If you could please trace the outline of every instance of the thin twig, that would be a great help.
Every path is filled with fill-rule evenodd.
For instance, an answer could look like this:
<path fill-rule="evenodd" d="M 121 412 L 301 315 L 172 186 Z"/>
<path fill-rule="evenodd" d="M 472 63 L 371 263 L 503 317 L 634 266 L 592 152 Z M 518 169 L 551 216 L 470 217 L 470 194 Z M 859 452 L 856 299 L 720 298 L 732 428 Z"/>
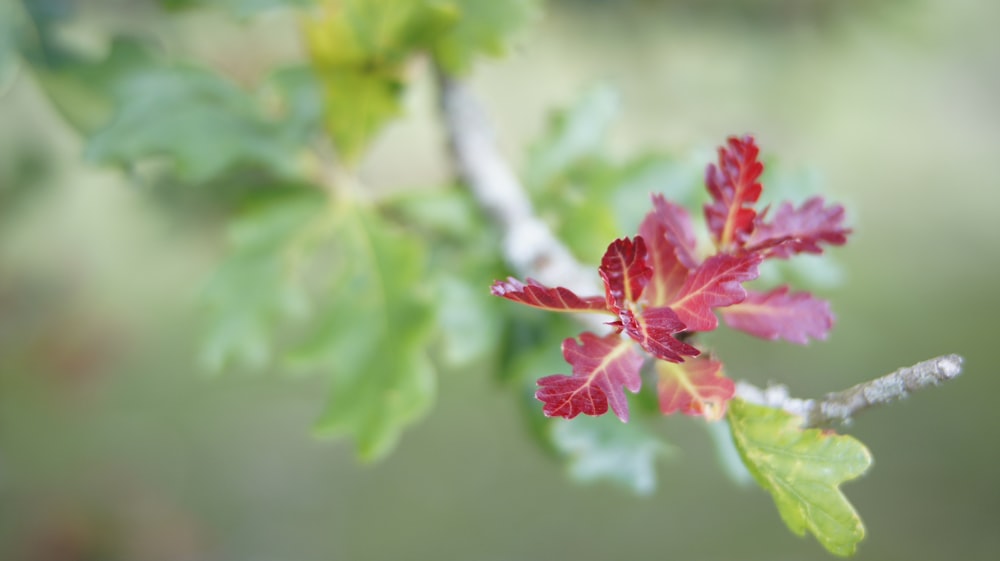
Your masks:
<path fill-rule="evenodd" d="M 803 426 L 810 427 L 827 426 L 836 423 L 848 423 L 857 414 L 871 407 L 890 403 L 904 398 L 915 391 L 934 386 L 957 377 L 962 372 L 963 358 L 955 354 L 936 357 L 908 367 L 904 367 L 882 377 L 861 383 L 842 391 L 828 394 L 822 399 L 799 399 L 791 397 L 784 386 L 773 386 L 763 390 L 745 382 L 737 383 L 737 394 L 742 398 L 753 403 L 780 408 L 804 418 Z"/>
<path fill-rule="evenodd" d="M 501 228 L 504 233 L 503 251 L 505 260 L 519 275 L 532 277 L 549 286 L 563 286 L 584 294 L 595 293 L 596 276 L 591 269 L 580 264 L 545 223 L 536 216 L 524 188 L 496 145 L 493 130 L 481 106 L 465 85 L 438 69 L 438 81 L 443 118 L 457 171 L 480 205 Z M 897 401 L 915 391 L 952 379 L 961 373 L 963 359 L 957 355 L 945 355 L 910 366 L 819 399 L 792 398 L 785 386 L 774 386 L 762 389 L 746 382 L 737 382 L 736 395 L 750 402 L 780 408 L 802 417 L 806 427 L 824 426 L 836 422 L 848 422 L 856 414 L 870 407 Z M 582 315 L 582 320 L 592 319 L 593 315 Z"/>

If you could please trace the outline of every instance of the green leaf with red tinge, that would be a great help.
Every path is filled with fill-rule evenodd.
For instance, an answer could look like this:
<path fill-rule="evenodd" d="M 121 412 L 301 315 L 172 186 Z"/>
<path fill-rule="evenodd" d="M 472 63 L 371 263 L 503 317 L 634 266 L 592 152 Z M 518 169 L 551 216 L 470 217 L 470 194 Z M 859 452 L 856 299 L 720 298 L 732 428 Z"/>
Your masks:
<path fill-rule="evenodd" d="M 785 411 L 751 404 L 737 398 L 730 403 L 728 417 L 733 440 L 745 464 L 760 486 L 771 494 L 782 518 L 791 531 L 800 536 L 809 531 L 831 553 L 841 556 L 851 555 L 866 533 L 858 515 L 839 488 L 841 483 L 858 477 L 867 471 L 872 462 L 871 454 L 861 442 L 847 435 L 838 435 L 819 429 L 801 429 L 802 419 Z"/>
<path fill-rule="evenodd" d="M 792 343 L 807 344 L 810 338 L 824 340 L 833 326 L 834 318 L 828 302 L 817 298 L 806 292 L 791 293 L 786 285 L 765 293 L 750 291 L 744 301 L 721 311 L 723 319 L 729 327 L 769 340 L 783 339 Z"/>
<path fill-rule="evenodd" d="M 845 215 L 844 208 L 840 205 L 825 206 L 822 197 L 812 197 L 797 209 L 789 202 L 782 203 L 770 221 L 764 221 L 764 215 L 759 216 L 756 227 L 747 243 L 749 251 L 764 251 L 767 257 L 787 258 L 798 253 L 820 254 L 824 251 L 820 244 L 843 245 L 846 241 L 846 236 L 852 231 L 843 225 Z"/>
<path fill-rule="evenodd" d="M 666 415 L 677 412 L 693 416 L 702 416 L 711 420 L 719 419 L 725 412 L 727 402 L 733 397 L 735 390 L 734 382 L 722 374 L 722 363 L 706 357 L 699 357 L 679 363 L 657 361 L 655 366 L 657 374 L 657 391 L 659 398 L 661 411 Z"/>
<path fill-rule="evenodd" d="M 758 254 L 732 255 L 721 253 L 711 257 L 690 273 L 677 295 L 669 304 L 689 331 L 709 331 L 718 327 L 718 320 L 713 312 L 713 308 L 729 306 L 745 300 L 746 292 L 741 283 L 755 279 L 758 275 L 758 266 L 762 260 L 762 256 Z"/>
<path fill-rule="evenodd" d="M 698 265 L 694 255 L 695 240 L 690 217 L 684 208 L 669 202 L 659 195 L 653 195 L 653 201 L 655 209 L 646 216 L 639 228 L 640 235 L 648 247 L 648 261 L 653 271 L 645 292 L 646 299 L 649 305 L 656 307 L 664 305 L 677 294 L 691 269 Z"/>
<path fill-rule="evenodd" d="M 616 240 L 610 244 L 602 260 L 599 271 L 604 281 L 607 295 L 607 307 L 617 313 L 629 304 L 637 301 L 641 295 L 653 272 L 646 262 L 646 249 L 645 244 L 641 236 L 637 236 L 634 242 L 628 238 Z"/>
<path fill-rule="evenodd" d="M 637 315 L 629 309 L 620 311 L 621 324 L 625 332 L 648 352 L 660 359 L 673 362 L 680 362 L 684 360 L 684 356 L 696 356 L 701 352 L 694 347 L 677 339 L 673 335 L 685 330 L 685 324 L 678 319 L 677 315 L 670 307 L 659 307 L 655 308 L 646 308 Z"/>
<path fill-rule="evenodd" d="M 491 289 L 492 294 L 498 296 L 533 307 L 552 311 L 571 312 L 606 311 L 606 299 L 600 296 L 582 297 L 563 287 L 549 288 L 529 278 L 523 283 L 510 276 L 507 281 L 495 281 Z"/>
<path fill-rule="evenodd" d="M 570 419 L 581 413 L 589 415 L 603 415 L 610 408 L 623 422 L 628 420 L 629 414 L 627 399 L 622 387 L 634 393 L 641 387 L 640 369 L 644 358 L 634 350 L 633 342 L 622 338 L 616 333 L 601 337 L 589 332 L 583 332 L 579 344 L 572 337 L 563 341 L 563 354 L 566 361 L 574 367 L 572 376 L 556 375 L 544 377 L 536 381 L 539 387 L 535 397 L 544 403 L 543 413 L 548 416 L 558 416 Z"/>
<path fill-rule="evenodd" d="M 731 137 L 727 139 L 727 145 L 718 149 L 718 163 L 709 165 L 706 171 L 706 185 L 713 201 L 705 206 L 705 214 L 708 226 L 720 251 L 729 251 L 743 246 L 754 229 L 756 212 L 752 207 L 758 200 L 762 191 L 762 186 L 758 181 L 763 171 L 763 164 L 758 160 L 759 150 L 753 138 L 749 135 L 741 138 Z"/>

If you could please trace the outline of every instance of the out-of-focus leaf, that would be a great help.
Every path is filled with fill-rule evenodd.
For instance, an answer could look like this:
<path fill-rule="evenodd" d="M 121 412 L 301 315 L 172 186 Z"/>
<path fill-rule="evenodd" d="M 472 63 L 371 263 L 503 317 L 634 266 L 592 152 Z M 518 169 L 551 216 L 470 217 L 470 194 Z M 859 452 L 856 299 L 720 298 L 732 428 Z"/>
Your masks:
<path fill-rule="evenodd" d="M 695 236 L 691 225 L 690 216 L 684 208 L 666 201 L 659 195 L 653 195 L 653 201 L 656 208 L 648 214 L 639 227 L 640 235 L 648 247 L 649 261 L 653 274 L 646 292 L 646 300 L 649 305 L 656 307 L 663 306 L 677 294 L 683 285 L 689 273 L 689 267 L 684 261 L 694 259 Z"/>
<path fill-rule="evenodd" d="M 303 18 L 303 29 L 310 56 L 322 84 L 326 109 L 325 124 L 339 155 L 349 163 L 355 162 L 363 150 L 385 123 L 400 112 L 407 63 L 414 54 L 428 47 L 430 41 L 453 25 L 457 16 L 453 7 L 428 0 L 323 0 L 319 7 Z"/>
<path fill-rule="evenodd" d="M 839 489 L 840 484 L 860 476 L 871 466 L 871 454 L 862 443 L 847 435 L 836 435 L 820 429 L 801 429 L 802 419 L 781 410 L 754 405 L 736 399 L 730 402 L 728 418 L 734 441 L 744 462 L 760 486 L 772 494 L 782 519 L 793 533 L 801 536 L 808 530 L 830 552 L 840 556 L 852 555 L 865 533 L 859 516 Z"/>
<path fill-rule="evenodd" d="M 425 247 L 419 241 L 401 232 L 368 209 L 352 209 L 348 214 L 349 228 L 340 230 L 340 247 L 345 253 L 337 285 L 333 289 L 332 300 L 327 305 L 323 330 L 295 358 L 300 362 L 307 361 L 332 375 L 332 385 L 330 399 L 316 427 L 317 434 L 333 436 L 348 435 L 355 439 L 361 459 L 377 460 L 393 449 L 403 429 L 427 412 L 435 393 L 435 373 L 425 351 L 432 336 L 433 316 L 427 279 Z"/>
<path fill-rule="evenodd" d="M 454 74 L 467 72 L 476 56 L 480 54 L 495 56 L 503 54 L 509 37 L 535 16 L 538 9 L 538 0 L 516 0 L 494 1 L 470 0 L 451 0 L 442 3 L 454 9 L 457 14 L 456 24 L 434 39 L 432 53 L 445 70 Z"/>
<path fill-rule="evenodd" d="M 307 192 L 265 202 L 246 211 L 235 219 L 228 230 L 230 250 L 206 288 L 204 298 L 209 319 L 209 329 L 205 335 L 200 358 L 203 365 L 216 373 L 231 364 L 259 368 L 270 362 L 274 355 L 276 334 L 284 317 L 301 314 L 307 297 L 294 269 L 293 254 L 296 249 L 296 239 L 304 225 L 316 220 L 324 208 L 325 201 L 315 194 Z"/>
<path fill-rule="evenodd" d="M 783 258 L 802 253 L 819 254 L 824 252 L 820 244 L 843 245 L 850 230 L 843 225 L 845 214 L 842 205 L 824 206 L 822 197 L 812 197 L 797 209 L 789 202 L 782 203 L 769 221 L 758 216 L 758 222 L 748 242 L 751 251 L 756 250 L 765 251 L 767 255 Z"/>
<path fill-rule="evenodd" d="M 657 361 L 655 365 L 657 376 L 657 390 L 661 411 L 666 415 L 678 412 L 687 415 L 704 417 L 710 420 L 718 420 L 725 412 L 727 402 L 733 397 L 735 390 L 734 382 L 722 374 L 722 363 L 700 355 L 680 363 Z"/>
<path fill-rule="evenodd" d="M 641 495 L 651 494 L 656 488 L 655 461 L 668 450 L 665 444 L 638 422 L 620 423 L 609 416 L 599 417 L 580 417 L 571 421 L 555 421 L 550 424 L 551 438 L 555 448 L 567 459 L 570 476 L 581 482 L 609 481 Z"/>
<path fill-rule="evenodd" d="M 731 327 L 758 337 L 771 340 L 783 339 L 792 343 L 805 344 L 811 339 L 825 339 L 833 325 L 834 317 L 830 309 L 829 302 L 815 297 L 807 292 L 790 293 L 787 284 L 766 293 L 749 291 L 746 299 L 742 302 L 721 310 L 724 321 Z"/>
<path fill-rule="evenodd" d="M 268 10 L 286 8 L 303 8 L 314 4 L 316 0 L 159 0 L 160 4 L 168 10 L 182 10 L 196 8 L 208 8 L 222 6 L 234 13 L 241 16 L 250 16 Z"/>
<path fill-rule="evenodd" d="M 119 108 L 111 122 L 91 138 L 87 152 L 95 160 L 129 165 L 147 157 L 163 156 L 171 160 L 181 178 L 194 182 L 206 181 L 239 164 L 252 165 L 269 170 L 280 176 L 292 176 L 297 153 L 301 146 L 286 135 L 281 122 L 266 118 L 254 97 L 219 75 L 201 69 L 176 67 L 151 69 L 128 74 L 118 90 Z"/>
<path fill-rule="evenodd" d="M 33 72 L 52 103 L 69 124 L 84 134 L 90 134 L 106 124 L 114 113 L 116 105 L 115 91 L 131 73 L 149 67 L 153 59 L 146 45 L 136 39 L 127 37 L 115 37 L 107 54 L 101 60 L 88 60 L 77 57 L 64 56 L 58 64 L 33 64 Z"/>
<path fill-rule="evenodd" d="M 605 85 L 588 90 L 570 109 L 556 113 L 552 118 L 549 129 L 546 134 L 533 145 L 525 168 L 525 180 L 531 190 L 545 190 L 547 184 L 560 175 L 565 173 L 582 159 L 601 155 L 605 147 L 608 132 L 618 112 L 618 97 L 615 91 Z"/>

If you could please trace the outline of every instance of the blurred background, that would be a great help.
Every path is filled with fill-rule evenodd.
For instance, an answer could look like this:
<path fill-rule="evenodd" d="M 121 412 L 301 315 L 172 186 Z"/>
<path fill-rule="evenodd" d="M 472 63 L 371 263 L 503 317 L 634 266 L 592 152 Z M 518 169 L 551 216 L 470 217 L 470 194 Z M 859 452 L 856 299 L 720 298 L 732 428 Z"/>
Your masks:
<path fill-rule="evenodd" d="M 577 484 L 528 437 L 518 401 L 484 368 L 441 370 L 435 406 L 385 461 L 359 464 L 349 442 L 316 440 L 310 433 L 328 386 L 321 377 L 289 377 L 263 369 L 208 377 L 199 363 L 198 295 L 220 257 L 225 197 L 136 187 L 136 176 L 84 159 L 84 140 L 31 71 L 0 62 L 0 560 L 170 560 L 297 561 L 391 559 L 484 561 L 566 559 L 802 560 L 829 557 L 814 540 L 789 534 L 766 492 L 728 480 L 700 421 L 671 417 L 661 423 L 672 452 L 659 466 L 657 492 L 640 498 L 614 486 Z M 876 463 L 867 476 L 844 487 L 869 528 L 856 559 L 995 559 L 1000 547 L 1000 517 L 997 319 L 1000 315 L 997 151 L 1000 146 L 1000 4 L 980 1 L 731 0 L 727 1 L 552 0 L 504 59 L 479 63 L 469 79 L 492 115 L 506 156 L 519 165 L 554 107 L 570 105 L 592 84 L 609 84 L 619 92 L 620 116 L 609 140 L 613 152 L 632 153 L 653 147 L 706 162 L 725 135 L 753 132 L 765 150 L 845 205 L 856 234 L 835 255 L 843 282 L 817 290 L 832 302 L 839 321 L 829 341 L 801 347 L 722 333 L 714 341 L 733 377 L 787 383 L 798 396 L 819 396 L 937 355 L 959 352 L 967 361 L 959 380 L 862 416 L 846 429 L 870 447 Z M 63 33 L 77 44 L 98 49 L 108 29 L 149 34 L 174 56 L 198 58 L 242 84 L 254 84 L 271 64 L 302 58 L 295 18 L 279 12 L 238 19 L 219 9 L 167 15 L 153 2 L 79 0 Z M 404 114 L 379 136 L 360 171 L 367 184 L 388 191 L 439 184 L 451 177 L 429 76 L 417 69 Z"/>

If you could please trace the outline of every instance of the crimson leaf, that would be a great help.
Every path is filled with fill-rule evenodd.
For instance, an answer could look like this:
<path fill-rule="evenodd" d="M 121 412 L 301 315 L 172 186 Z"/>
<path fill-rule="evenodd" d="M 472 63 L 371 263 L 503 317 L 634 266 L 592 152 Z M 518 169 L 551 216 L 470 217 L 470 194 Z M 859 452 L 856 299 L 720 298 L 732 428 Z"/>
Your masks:
<path fill-rule="evenodd" d="M 666 306 L 645 308 L 638 317 L 630 310 L 623 310 L 620 314 L 622 326 L 627 334 L 639 343 L 644 349 L 658 358 L 673 362 L 680 362 L 684 360 L 683 356 L 696 356 L 700 353 L 698 349 L 673 337 L 674 334 L 685 330 L 685 325 L 671 308 Z"/>
<path fill-rule="evenodd" d="M 661 410 L 666 416 L 678 411 L 686 415 L 703 416 L 711 420 L 720 419 L 725 412 L 726 403 L 732 398 L 735 392 L 735 386 L 732 380 L 721 375 L 722 363 L 709 358 L 700 357 L 680 363 L 656 361 L 656 369 L 658 377 L 657 390 Z"/>
<path fill-rule="evenodd" d="M 647 214 L 639 229 L 640 235 L 648 246 L 648 257 L 653 273 L 645 293 L 650 306 L 662 306 L 679 291 L 690 269 L 698 265 L 694 254 L 695 240 L 690 217 L 684 208 L 667 201 L 660 195 L 653 195 L 653 201 L 655 210 Z"/>
<path fill-rule="evenodd" d="M 827 301 L 816 298 L 805 292 L 789 293 L 789 286 L 783 286 L 766 293 L 761 293 L 750 291 L 744 301 L 722 311 L 724 321 L 731 327 L 761 338 L 772 340 L 781 339 L 794 343 L 806 344 L 810 338 L 822 340 L 826 338 L 834 322 L 834 317 Z"/>
<path fill-rule="evenodd" d="M 603 415 L 610 408 L 625 423 L 629 418 L 627 399 L 622 386 L 634 393 L 641 387 L 641 379 L 639 373 L 643 360 L 642 356 L 634 350 L 632 342 L 622 338 L 616 333 L 601 337 L 589 332 L 583 332 L 580 337 L 580 345 L 571 337 L 564 340 L 562 347 L 564 359 L 573 366 L 571 376 L 555 375 L 544 377 L 537 381 L 539 388 L 534 396 L 544 403 L 543 411 L 546 416 L 557 416 L 571 419 L 581 413 L 589 415 Z"/>
<path fill-rule="evenodd" d="M 617 312 L 626 307 L 626 302 L 636 302 L 641 295 L 653 272 L 646 262 L 646 247 L 642 236 L 637 236 L 634 242 L 628 238 L 618 239 L 610 244 L 602 260 L 599 271 L 604 281 L 607 295 L 607 307 Z"/>
<path fill-rule="evenodd" d="M 758 201 L 762 188 L 758 180 L 763 171 L 763 164 L 757 160 L 759 150 L 752 136 L 747 135 L 742 138 L 730 137 L 727 141 L 727 146 L 720 147 L 718 151 L 718 164 L 710 164 L 706 171 L 706 186 L 714 202 L 705 205 L 705 214 L 708 226 L 719 249 L 724 251 L 743 246 L 753 230 L 757 211 L 750 207 Z"/>
<path fill-rule="evenodd" d="M 747 292 L 740 283 L 755 279 L 759 275 L 758 266 L 763 258 L 757 253 L 734 255 L 721 253 L 711 257 L 690 273 L 677 295 L 670 305 L 689 331 L 710 331 L 717 327 L 718 321 L 713 312 L 713 308 L 733 305 L 744 300 Z"/>
<path fill-rule="evenodd" d="M 822 197 L 812 197 L 796 210 L 791 203 L 785 202 L 780 206 L 770 222 L 763 222 L 763 215 L 758 218 L 756 228 L 748 242 L 752 251 L 766 250 L 768 256 L 786 258 L 799 253 L 822 253 L 821 242 L 833 245 L 843 245 L 851 230 L 843 226 L 844 216 L 844 208 L 840 205 L 824 206 Z"/>
<path fill-rule="evenodd" d="M 580 297 L 568 289 L 561 287 L 547 288 L 529 277 L 525 284 L 510 276 L 507 281 L 495 281 L 491 288 L 492 294 L 517 302 L 538 308 L 554 311 L 576 312 L 589 311 L 606 311 L 605 298 L 597 296 L 587 297 Z"/>

